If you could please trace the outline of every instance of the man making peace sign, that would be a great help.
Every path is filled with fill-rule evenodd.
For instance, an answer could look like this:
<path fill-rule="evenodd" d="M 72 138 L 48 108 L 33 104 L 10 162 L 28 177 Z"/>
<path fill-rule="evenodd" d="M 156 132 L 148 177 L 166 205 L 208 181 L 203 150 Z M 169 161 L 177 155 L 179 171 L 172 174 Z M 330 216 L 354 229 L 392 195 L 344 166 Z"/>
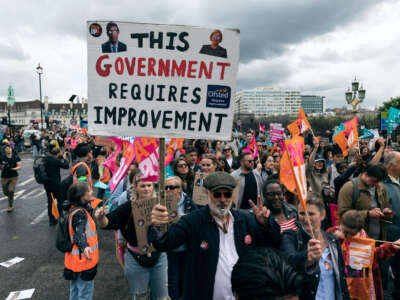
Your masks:
<path fill-rule="evenodd" d="M 204 181 L 204 186 L 207 190 L 208 198 L 208 205 L 183 217 L 175 224 L 170 227 L 166 233 L 158 232 L 154 226 L 149 226 L 148 239 L 158 251 L 168 251 L 186 243 L 187 250 L 184 286 L 184 299 L 212 299 L 216 300 L 221 299 L 234 300 L 231 285 L 231 276 L 232 268 L 240 257 L 246 254 L 249 249 L 254 246 L 268 246 L 278 248 L 280 243 L 280 228 L 274 219 L 270 217 L 270 211 L 262 205 L 261 198 L 257 199 L 257 207 L 250 199 L 249 203 L 252 207 L 254 214 L 236 210 L 231 210 L 232 200 L 232 192 L 236 185 L 236 180 L 227 173 L 217 172 L 208 176 Z M 168 212 L 165 206 L 157 205 L 152 209 L 152 224 L 157 225 L 168 223 Z"/>

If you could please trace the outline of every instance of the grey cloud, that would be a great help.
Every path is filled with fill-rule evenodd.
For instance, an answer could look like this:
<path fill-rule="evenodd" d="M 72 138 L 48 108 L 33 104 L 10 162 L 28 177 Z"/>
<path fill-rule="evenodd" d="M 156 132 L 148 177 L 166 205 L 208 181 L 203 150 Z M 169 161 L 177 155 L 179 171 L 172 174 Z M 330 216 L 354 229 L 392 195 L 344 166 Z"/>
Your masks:
<path fill-rule="evenodd" d="M 6 42 L 0 42 L 0 60 L 6 60 L 10 59 L 15 60 L 25 60 L 29 58 L 29 56 L 22 48 L 17 42 L 11 41 Z"/>

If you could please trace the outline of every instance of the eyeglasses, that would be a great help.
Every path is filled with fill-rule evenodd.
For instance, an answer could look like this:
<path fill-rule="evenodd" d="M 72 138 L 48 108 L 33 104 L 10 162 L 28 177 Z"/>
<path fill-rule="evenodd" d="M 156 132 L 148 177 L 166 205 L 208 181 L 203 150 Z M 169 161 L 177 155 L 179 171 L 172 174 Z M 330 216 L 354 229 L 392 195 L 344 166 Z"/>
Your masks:
<path fill-rule="evenodd" d="M 282 191 L 277 191 L 275 192 L 266 192 L 266 196 L 270 197 L 281 196 L 283 194 Z"/>
<path fill-rule="evenodd" d="M 232 196 L 232 192 L 223 192 L 225 193 L 219 192 L 214 192 L 213 195 L 214 198 L 221 198 L 222 194 L 223 194 L 225 198 L 231 198 Z"/>
<path fill-rule="evenodd" d="M 182 167 L 188 167 L 188 165 L 186 164 L 177 164 L 177 167 L 181 168 Z"/>
<path fill-rule="evenodd" d="M 166 187 L 165 185 L 165 190 L 174 190 L 180 188 L 180 186 L 168 185 Z"/>
<path fill-rule="evenodd" d="M 119 30 L 109 30 L 108 33 L 111 34 L 115 32 L 119 32 Z"/>
<path fill-rule="evenodd" d="M 210 167 L 213 165 L 209 164 L 201 164 L 202 167 Z"/>

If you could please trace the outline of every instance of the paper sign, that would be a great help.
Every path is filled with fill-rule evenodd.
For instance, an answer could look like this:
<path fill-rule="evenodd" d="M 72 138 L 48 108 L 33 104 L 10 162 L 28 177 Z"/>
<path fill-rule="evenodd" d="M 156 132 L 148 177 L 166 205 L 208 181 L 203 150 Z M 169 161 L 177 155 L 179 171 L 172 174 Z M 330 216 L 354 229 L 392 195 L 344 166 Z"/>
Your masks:
<path fill-rule="evenodd" d="M 27 299 L 31 298 L 35 290 L 36 289 L 27 289 L 29 290 L 17 291 L 11 292 L 6 299 L 7 300 L 14 300 Z"/>
<path fill-rule="evenodd" d="M 87 21 L 88 71 L 88 122 L 90 134 L 108 136 L 131 135 L 149 137 L 212 139 L 227 140 L 231 139 L 239 55 L 239 30 L 219 30 L 187 26 L 147 24 L 123 22 Z M 211 37 L 218 47 L 211 47 Z M 115 44 L 108 40 L 113 38 L 119 41 Z"/>
<path fill-rule="evenodd" d="M 14 258 L 4 262 L 0 263 L 1 266 L 8 268 L 24 260 L 25 259 L 20 257 L 16 257 Z"/>

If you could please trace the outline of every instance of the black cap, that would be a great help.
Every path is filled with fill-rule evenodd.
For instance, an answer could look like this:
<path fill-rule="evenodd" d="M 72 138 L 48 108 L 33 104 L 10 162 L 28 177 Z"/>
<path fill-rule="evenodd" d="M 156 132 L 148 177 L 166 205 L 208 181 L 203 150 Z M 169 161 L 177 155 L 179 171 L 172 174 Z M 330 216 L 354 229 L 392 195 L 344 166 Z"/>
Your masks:
<path fill-rule="evenodd" d="M 211 191 L 214 191 L 218 189 L 224 189 L 233 190 L 237 184 L 235 179 L 230 175 L 228 173 L 222 172 L 216 172 L 207 176 L 203 184 L 205 188 Z"/>

